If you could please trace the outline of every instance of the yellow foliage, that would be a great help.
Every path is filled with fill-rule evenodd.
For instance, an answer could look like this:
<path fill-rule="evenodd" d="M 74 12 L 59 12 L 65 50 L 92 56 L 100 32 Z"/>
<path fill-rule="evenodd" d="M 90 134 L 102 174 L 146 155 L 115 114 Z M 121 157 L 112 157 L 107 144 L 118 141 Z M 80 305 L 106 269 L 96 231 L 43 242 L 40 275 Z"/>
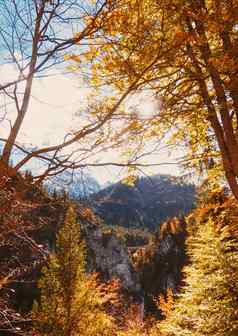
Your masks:
<path fill-rule="evenodd" d="M 110 303 L 116 300 L 115 286 L 109 286 L 100 283 L 96 274 L 87 275 L 85 269 L 85 251 L 84 244 L 80 238 L 79 224 L 76 220 L 76 214 L 71 207 L 67 212 L 65 222 L 58 234 L 57 243 L 56 254 L 50 257 L 48 266 L 43 269 L 43 277 L 40 279 L 39 286 L 41 290 L 41 304 L 35 307 L 33 315 L 36 321 L 36 328 L 42 332 L 42 335 L 53 336 L 110 336 L 114 327 L 113 322 L 113 318 L 106 313 L 105 308 L 105 304 Z"/>
<path fill-rule="evenodd" d="M 122 180 L 121 182 L 126 185 L 133 187 L 135 184 L 138 178 L 138 177 L 134 175 L 130 175 L 125 178 L 123 179 Z"/>
<path fill-rule="evenodd" d="M 84 58 L 88 75 L 91 79 L 91 84 L 96 87 L 103 86 L 115 93 L 119 92 L 123 99 L 119 98 L 115 107 L 116 111 L 121 103 L 128 94 L 137 90 L 150 90 L 157 95 L 160 104 L 158 117 L 150 119 L 144 140 L 161 136 L 167 131 L 171 137 L 169 142 L 180 146 L 183 145 L 187 150 L 184 160 L 186 169 L 196 170 L 201 174 L 206 170 L 211 178 L 220 178 L 224 173 L 234 194 L 238 200 L 238 184 L 236 180 L 238 173 L 238 155 L 236 150 L 238 146 L 237 133 L 237 108 L 238 104 L 237 75 L 238 62 L 236 49 L 237 23 L 238 4 L 228 1 L 190 1 L 166 0 L 162 1 L 144 0 L 123 0 L 119 1 L 107 1 L 100 15 L 89 16 L 85 19 L 85 23 L 92 32 L 92 45 L 86 48 Z M 131 133 L 144 130 L 142 124 L 131 123 Z M 135 141 L 142 140 L 138 137 Z"/>

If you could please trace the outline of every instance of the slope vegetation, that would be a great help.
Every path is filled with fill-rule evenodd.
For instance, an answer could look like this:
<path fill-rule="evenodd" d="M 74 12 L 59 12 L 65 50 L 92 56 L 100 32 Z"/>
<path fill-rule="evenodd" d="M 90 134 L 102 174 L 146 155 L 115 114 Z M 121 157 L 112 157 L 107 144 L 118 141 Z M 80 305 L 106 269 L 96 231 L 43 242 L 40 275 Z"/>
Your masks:
<path fill-rule="evenodd" d="M 194 205 L 195 197 L 195 186 L 184 182 L 181 178 L 167 175 L 156 175 L 149 178 L 142 178 L 138 179 L 134 186 L 129 186 L 119 182 L 104 189 L 93 195 L 91 199 L 93 205 L 98 215 L 109 225 L 116 225 L 126 227 L 138 227 L 142 228 L 145 227 L 151 230 L 158 228 L 159 224 L 172 217 L 188 213 Z"/>

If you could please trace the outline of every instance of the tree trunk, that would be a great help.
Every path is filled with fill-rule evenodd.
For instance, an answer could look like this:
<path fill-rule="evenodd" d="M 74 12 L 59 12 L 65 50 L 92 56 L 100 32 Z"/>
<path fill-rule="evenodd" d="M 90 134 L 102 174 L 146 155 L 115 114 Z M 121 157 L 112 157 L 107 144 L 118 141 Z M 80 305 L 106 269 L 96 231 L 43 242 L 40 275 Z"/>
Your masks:
<path fill-rule="evenodd" d="M 32 41 L 32 50 L 31 59 L 29 67 L 29 72 L 28 76 L 26 80 L 26 85 L 24 91 L 23 99 L 21 107 L 19 109 L 18 105 L 17 96 L 16 99 L 17 113 L 17 117 L 12 128 L 11 127 L 10 133 L 3 149 L 3 153 L 1 159 L 6 166 L 9 166 L 10 159 L 12 150 L 19 132 L 26 113 L 28 109 L 29 105 L 32 88 L 33 80 L 37 61 L 38 45 L 41 35 L 41 23 L 44 12 L 45 6 L 45 2 L 43 1 L 37 14 L 36 22 L 35 27 L 34 33 Z"/>
<path fill-rule="evenodd" d="M 201 22 L 197 22 L 197 31 L 202 37 L 206 44 L 200 47 L 201 53 L 207 67 L 208 73 L 213 83 L 217 98 L 222 125 L 219 120 L 217 111 L 210 96 L 206 82 L 202 70 L 190 44 L 187 42 L 187 52 L 196 71 L 197 78 L 196 78 L 204 104 L 208 111 L 208 118 L 215 133 L 219 148 L 220 149 L 223 166 L 226 178 L 234 197 L 238 200 L 238 184 L 237 180 L 238 172 L 238 149 L 236 135 L 235 135 L 227 104 L 226 97 L 219 74 L 215 68 L 209 61 L 211 54 L 204 30 Z M 193 32 L 193 28 L 189 17 L 185 17 L 185 22 L 190 32 Z"/>

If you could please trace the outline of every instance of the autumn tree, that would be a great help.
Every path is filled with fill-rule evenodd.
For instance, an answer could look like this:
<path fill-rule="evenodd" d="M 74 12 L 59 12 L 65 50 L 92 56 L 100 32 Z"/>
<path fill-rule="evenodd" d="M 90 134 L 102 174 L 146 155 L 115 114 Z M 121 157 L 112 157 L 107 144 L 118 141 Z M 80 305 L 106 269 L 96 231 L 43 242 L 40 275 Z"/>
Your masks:
<path fill-rule="evenodd" d="M 158 101 L 158 111 L 144 121 L 139 117 L 133 122 L 138 130 L 147 125 L 147 130 L 146 138 L 152 136 L 158 139 L 169 130 L 174 143 L 184 144 L 189 150 L 188 160 L 197 166 L 201 165 L 207 169 L 215 165 L 222 165 L 225 176 L 234 195 L 238 200 L 238 185 L 237 181 L 238 171 L 237 131 L 238 117 L 237 60 L 237 18 L 238 6 L 237 1 L 197 0 L 188 1 L 172 0 L 155 1 L 147 0 L 112 1 L 113 7 L 107 22 L 100 30 L 100 48 L 91 47 L 90 62 L 92 79 L 114 88 L 116 92 L 125 93 L 130 88 L 132 92 L 143 90 L 151 92 Z M 95 24 L 100 25 L 100 21 L 96 20 Z"/>
<path fill-rule="evenodd" d="M 185 273 L 186 285 L 178 296 L 177 301 L 175 300 L 173 309 L 170 312 L 166 320 L 158 325 L 163 335 L 175 336 L 185 335 L 198 336 L 215 335 L 213 336 L 233 335 L 237 335 L 238 325 L 238 317 L 237 313 L 238 304 L 237 287 L 238 263 L 237 252 L 238 244 L 229 231 L 229 226 L 222 227 L 209 217 L 204 224 L 195 223 L 198 225 L 197 232 L 190 237 L 188 241 L 188 251 L 191 257 L 191 264 L 185 268 Z"/>
<path fill-rule="evenodd" d="M 64 224 L 60 230 L 57 237 L 56 253 L 50 257 L 48 266 L 44 268 L 42 277 L 39 283 L 41 291 L 41 300 L 39 306 L 35 308 L 34 316 L 37 322 L 37 329 L 44 335 L 71 336 L 86 335 L 90 336 L 95 335 L 111 335 L 113 323 L 111 317 L 104 312 L 104 305 L 110 297 L 110 292 L 108 295 L 102 291 L 102 285 L 100 285 L 94 275 L 86 275 L 85 270 L 85 246 L 80 237 L 80 226 L 76 219 L 74 209 L 69 207 Z"/>
<path fill-rule="evenodd" d="M 90 134 L 100 129 L 104 122 L 95 118 L 90 120 L 86 118 L 83 123 L 84 127 L 68 134 L 57 144 L 40 148 L 25 146 L 19 139 L 19 135 L 24 129 L 23 125 L 26 115 L 31 115 L 30 106 L 32 98 L 32 90 L 34 83 L 37 79 L 51 74 L 63 65 L 65 51 L 72 52 L 75 45 L 82 43 L 82 51 L 86 44 L 93 44 L 93 37 L 98 29 L 93 22 L 99 16 L 104 19 L 107 1 L 98 1 L 94 4 L 88 0 L 83 6 L 81 1 L 69 0 L 58 1 L 34 0 L 26 0 L 20 1 L 8 0 L 0 2 L 1 30 L 0 34 L 1 56 L 1 68 L 10 64 L 14 70 L 15 78 L 7 80 L 3 78 L 0 85 L 1 112 L 0 117 L 1 124 L 7 129 L 8 133 L 6 137 L 1 137 L 1 148 L 0 171 L 1 175 L 13 176 L 33 159 L 36 158 L 45 164 L 45 168 L 38 176 L 34 176 L 35 180 L 41 181 L 45 176 L 64 171 L 68 168 L 74 168 L 76 159 L 72 157 L 76 150 L 71 148 L 75 142 L 79 142 Z M 98 145 L 94 139 L 89 146 L 89 140 L 85 141 L 84 147 L 81 151 L 80 163 L 83 156 L 87 156 L 91 147 L 95 149 Z M 13 153 L 16 148 L 21 153 L 19 161 L 15 162 Z M 74 33 L 76 23 L 78 33 Z M 64 151 L 67 146 L 67 152 Z"/>
<path fill-rule="evenodd" d="M 129 143 L 126 134 L 139 140 L 137 133 L 138 128 L 132 116 L 126 115 L 123 122 L 123 104 L 137 82 L 137 80 L 124 92 L 114 97 L 107 94 L 105 89 L 100 95 L 96 85 L 99 79 L 95 77 L 94 83 L 96 87 L 92 91 L 88 101 L 83 96 L 81 105 L 75 107 L 78 112 L 78 124 L 68 131 L 58 143 L 38 147 L 34 144 L 28 145 L 22 141 L 21 135 L 25 130 L 24 122 L 26 118 L 31 116 L 31 106 L 34 83 L 42 77 L 46 78 L 68 66 L 67 59 L 71 59 L 81 64 L 80 77 L 83 86 L 89 86 L 89 67 L 87 63 L 91 56 L 91 48 L 97 49 L 102 40 L 99 32 L 110 19 L 115 6 L 114 1 L 108 0 L 91 1 L 69 0 L 56 0 L 52 1 L 42 0 L 8 0 L 0 2 L 1 30 L 0 34 L 1 56 L 1 68 L 7 65 L 11 65 L 11 72 L 15 75 L 10 80 L 2 79 L 0 86 L 1 111 L 0 119 L 5 135 L 0 138 L 1 151 L 0 164 L 0 175 L 16 176 L 17 172 L 25 169 L 34 161 L 38 160 L 42 167 L 33 177 L 33 182 L 40 183 L 47 177 L 60 173 L 68 169 L 73 173 L 77 169 L 92 166 L 104 165 L 105 161 L 99 164 L 98 159 L 92 159 L 100 152 Z M 14 151 L 20 153 L 16 159 Z M 127 161 L 120 163 L 125 166 Z M 128 120 L 131 120 L 128 128 Z M 106 164 L 111 165 L 113 161 Z M 130 162 L 135 161 L 135 157 Z"/>

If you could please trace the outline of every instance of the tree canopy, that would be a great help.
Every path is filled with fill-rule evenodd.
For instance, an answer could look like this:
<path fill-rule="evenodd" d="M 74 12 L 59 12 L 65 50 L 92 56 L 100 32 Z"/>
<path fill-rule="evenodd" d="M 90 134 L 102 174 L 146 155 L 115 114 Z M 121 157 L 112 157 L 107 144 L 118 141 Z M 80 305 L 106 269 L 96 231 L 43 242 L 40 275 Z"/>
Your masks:
<path fill-rule="evenodd" d="M 176 0 L 170 1 L 130 0 L 121 1 L 110 1 L 112 7 L 105 25 L 101 27 L 98 39 L 101 48 L 90 47 L 90 52 L 86 55 L 91 65 L 92 82 L 112 86 L 116 91 L 123 92 L 139 90 L 151 90 L 159 103 L 158 111 L 151 117 L 146 120 L 150 126 L 147 136 L 154 136 L 159 138 L 163 132 L 172 132 L 174 142 L 182 142 L 189 148 L 189 159 L 195 163 L 202 163 L 207 168 L 222 163 L 226 178 L 236 198 L 238 198 L 238 185 L 236 180 L 238 172 L 237 131 L 238 102 L 237 79 L 237 1 L 200 0 L 184 1 Z M 139 129 L 146 124 L 138 118 L 133 126 Z M 94 23 L 100 27 L 100 17 Z"/>
<path fill-rule="evenodd" d="M 184 1 L 120 0 L 88 1 L 84 2 L 69 0 L 49 2 L 45 1 L 11 1 L 11 12 L 7 8 L 7 2 L 2 2 L 1 7 L 3 26 L 8 28 L 1 31 L 1 39 L 9 60 L 17 66 L 19 74 L 15 80 L 1 85 L 1 93 L 14 102 L 16 117 L 10 128 L 8 138 L 2 139 L 3 145 L 1 166 L 7 168 L 13 174 L 35 157 L 47 163 L 47 168 L 40 176 L 34 177 L 39 180 L 69 168 L 73 169 L 99 164 L 91 159 L 94 154 L 112 147 L 126 146 L 126 156 L 131 159 L 116 164 L 129 165 L 133 169 L 136 161 L 140 158 L 145 143 L 152 139 L 158 141 L 166 135 L 172 143 L 186 146 L 188 165 L 223 172 L 234 195 L 238 199 L 238 185 L 237 181 L 238 169 L 237 134 L 238 104 L 237 73 L 237 1 L 199 0 Z M 74 62 L 72 68 L 95 90 L 87 107 L 83 111 L 84 119 L 80 127 L 76 127 L 58 144 L 30 150 L 16 141 L 26 114 L 30 113 L 29 108 L 33 79 L 50 67 L 64 61 Z M 123 103 L 136 92 L 150 92 L 158 103 L 154 114 L 140 116 L 135 109 L 130 111 L 123 110 Z M 8 167 L 14 146 L 20 148 L 24 156 L 15 166 L 13 170 Z M 63 36 L 58 27 L 69 24 L 72 28 L 70 34 L 66 28 Z M 15 51 L 20 52 L 21 62 L 15 55 Z M 70 147 L 76 143 L 78 147 Z"/>
<path fill-rule="evenodd" d="M 197 222 L 198 228 L 196 234 L 191 234 L 188 243 L 188 252 L 191 258 L 191 264 L 185 268 L 186 280 L 186 285 L 178 296 L 174 309 L 170 312 L 167 320 L 161 323 L 160 329 L 165 336 L 183 335 L 190 336 L 194 335 L 198 336 L 207 335 L 237 335 L 237 291 L 236 287 L 237 279 L 237 240 L 233 239 L 228 226 L 219 229 L 211 217 L 204 223 Z"/>
<path fill-rule="evenodd" d="M 95 24 L 98 16 L 102 23 L 106 22 L 111 6 L 109 1 L 84 2 L 75 0 L 36 1 L 28 0 L 16 1 L 9 0 L 0 2 L 1 27 L 0 38 L 0 44 L 1 66 L 10 64 L 14 70 L 14 78 L 10 80 L 3 78 L 0 85 L 1 111 L 0 119 L 2 124 L 7 130 L 7 135 L 1 137 L 1 150 L 0 169 L 1 175 L 13 176 L 28 164 L 31 160 L 36 158 L 45 164 L 45 169 L 37 176 L 33 176 L 34 180 L 40 182 L 46 177 L 62 172 L 67 169 L 74 169 L 84 167 L 89 163 L 94 163 L 88 159 L 101 150 L 105 150 L 112 145 L 112 140 L 115 146 L 120 143 L 111 125 L 110 120 L 120 104 L 128 94 L 123 94 L 118 103 L 111 99 L 101 101 L 95 98 L 95 93 L 92 88 L 92 99 L 86 107 L 77 107 L 80 111 L 79 126 L 75 126 L 73 130 L 69 130 L 67 134 L 55 144 L 40 147 L 24 145 L 19 136 L 24 129 L 24 121 L 26 117 L 31 115 L 31 107 L 32 93 L 34 82 L 40 78 L 50 76 L 58 70 L 66 68 L 67 52 L 73 53 L 75 46 L 83 53 L 87 53 L 89 46 L 96 45 L 95 35 L 102 28 Z M 80 75 L 85 85 L 87 81 L 87 65 Z M 19 160 L 14 160 L 14 150 L 18 150 L 21 154 Z"/>

